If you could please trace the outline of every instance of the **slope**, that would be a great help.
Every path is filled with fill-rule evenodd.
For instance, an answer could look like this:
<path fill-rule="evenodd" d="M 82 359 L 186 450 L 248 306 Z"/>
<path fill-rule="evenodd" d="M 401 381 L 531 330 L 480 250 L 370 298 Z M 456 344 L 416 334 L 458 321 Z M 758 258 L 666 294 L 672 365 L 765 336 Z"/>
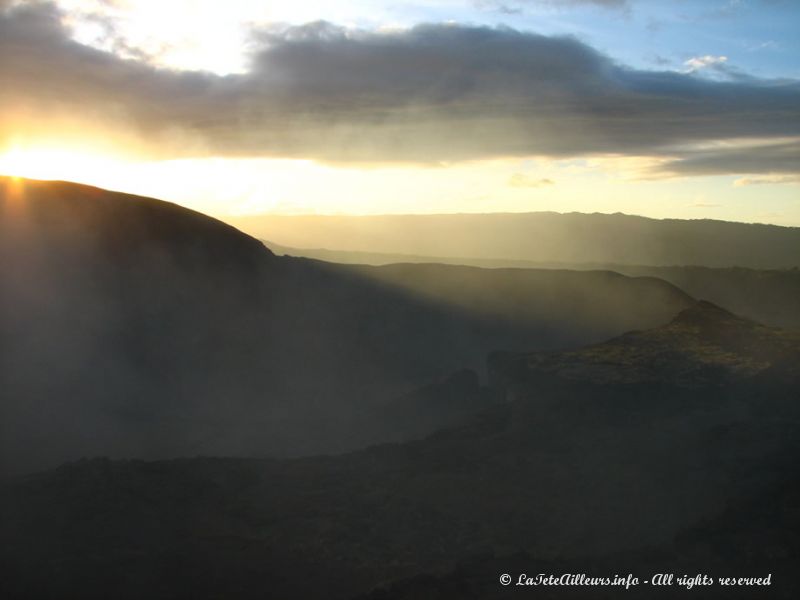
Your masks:
<path fill-rule="evenodd" d="M 415 443 L 382 445 L 343 456 L 277 461 L 202 459 L 147 463 L 139 462 L 85 461 L 7 485 L 3 492 L 6 546 L 3 562 L 13 577 L 3 578 L 8 589 L 63 596 L 100 597 L 261 597 L 346 598 L 385 587 L 372 598 L 504 598 L 496 577 L 503 572 L 585 572 L 608 575 L 630 568 L 642 579 L 656 572 L 702 572 L 730 576 L 773 574 L 775 596 L 790 598 L 798 590 L 793 575 L 798 546 L 795 511 L 787 504 L 797 493 L 794 465 L 798 456 L 797 360 L 800 350 L 796 336 L 743 321 L 707 304 L 697 304 L 660 329 L 626 336 L 578 353 L 549 355 L 549 363 L 526 358 L 495 380 L 499 394 L 515 386 L 513 401 L 493 406 L 468 426 L 445 431 Z M 638 348 L 655 345 L 639 362 L 650 367 L 648 378 L 596 378 L 589 369 L 564 377 L 546 364 L 593 364 L 599 352 L 622 373 L 629 371 L 628 360 L 616 361 L 622 347 Z M 714 363 L 718 347 L 738 355 L 738 364 L 750 361 L 753 347 L 766 350 L 758 369 L 730 369 L 716 377 L 685 379 L 665 356 Z M 635 597 L 682 597 L 686 590 L 674 587 L 657 596 L 648 588 Z M 592 588 L 575 597 L 598 597 Z"/>
<path fill-rule="evenodd" d="M 456 267 L 355 268 L 274 256 L 257 241 L 211 218 L 167 203 L 65 183 L 3 179 L 0 183 L 0 375 L 4 397 L 0 440 L 4 472 L 41 468 L 84 456 L 163 458 L 201 453 L 246 456 L 286 456 L 341 451 L 394 437 L 391 420 L 380 416 L 379 407 L 462 368 L 482 369 L 485 355 L 493 349 L 553 349 L 596 341 L 626 330 L 660 324 L 691 301 L 683 292 L 659 280 L 629 278 L 611 273 L 493 271 Z"/>

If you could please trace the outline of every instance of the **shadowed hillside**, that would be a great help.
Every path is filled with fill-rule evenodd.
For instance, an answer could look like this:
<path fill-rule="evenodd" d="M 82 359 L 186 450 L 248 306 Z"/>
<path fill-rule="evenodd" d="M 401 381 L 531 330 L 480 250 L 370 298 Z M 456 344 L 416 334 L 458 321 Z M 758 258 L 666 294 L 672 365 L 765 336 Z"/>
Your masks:
<path fill-rule="evenodd" d="M 781 327 L 800 327 L 800 303 L 796 301 L 800 294 L 800 268 L 759 270 L 738 267 L 720 268 L 693 266 L 671 266 L 660 267 L 622 264 L 543 262 L 515 260 L 423 256 L 403 254 L 386 254 L 371 252 L 352 252 L 336 250 L 297 248 L 286 247 L 267 241 L 266 246 L 279 255 L 299 256 L 345 264 L 357 264 L 378 266 L 399 263 L 432 263 L 492 268 L 598 270 L 612 271 L 635 277 L 655 277 L 671 283 L 696 298 L 704 298 L 738 313 L 766 324 Z"/>
<path fill-rule="evenodd" d="M 601 385 L 615 384 L 646 385 L 668 381 L 677 386 L 689 388 L 730 385 L 776 370 L 793 381 L 800 380 L 800 332 L 790 332 L 766 327 L 735 315 L 706 301 L 700 301 L 692 309 L 684 311 L 668 324 L 656 330 L 631 332 L 602 344 L 556 354 L 538 353 L 513 356 L 502 352 L 493 355 L 490 368 L 494 377 L 507 378 L 535 390 L 536 382 L 554 379 Z"/>
<path fill-rule="evenodd" d="M 63 460 L 101 454 L 117 457 L 160 458 L 200 454 L 282 456 L 347 450 L 399 436 L 390 418 L 380 409 L 465 367 L 482 371 L 485 355 L 492 350 L 557 349 L 597 341 L 623 331 L 661 324 L 691 301 L 686 294 L 663 281 L 608 273 L 498 270 L 438 266 L 363 268 L 274 256 L 257 241 L 217 221 L 167 203 L 65 183 L 2 179 L 0 183 L 0 374 L 6 399 L 2 409 L 2 470 L 15 471 L 51 466 Z"/>
<path fill-rule="evenodd" d="M 468 425 L 440 432 L 420 442 L 383 445 L 342 456 L 277 461 L 204 459 L 157 462 L 84 461 L 17 481 L 3 488 L 6 546 L 2 561 L 13 576 L 2 581 L 10 590 L 62 597 L 178 598 L 257 597 L 349 598 L 372 592 L 369 598 L 506 598 L 497 580 L 501 572 L 584 572 L 597 575 L 632 572 L 643 578 L 662 572 L 740 576 L 773 576 L 770 590 L 704 591 L 703 597 L 791 598 L 798 590 L 794 575 L 798 552 L 795 468 L 798 452 L 798 363 L 800 344 L 796 335 L 753 324 L 706 303 L 698 303 L 661 328 L 627 335 L 575 352 L 493 356 L 494 392 L 509 400 L 485 410 Z M 543 590 L 544 597 L 620 597 L 589 590 Z M 631 590 L 632 597 L 684 597 L 685 588 Z"/>

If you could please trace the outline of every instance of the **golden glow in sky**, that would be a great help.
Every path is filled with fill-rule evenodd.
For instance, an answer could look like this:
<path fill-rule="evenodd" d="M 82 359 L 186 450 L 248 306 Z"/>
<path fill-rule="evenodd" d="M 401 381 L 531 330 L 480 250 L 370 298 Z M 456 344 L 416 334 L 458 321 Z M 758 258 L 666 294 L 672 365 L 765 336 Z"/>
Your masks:
<path fill-rule="evenodd" d="M 86 182 L 97 178 L 99 174 L 110 180 L 118 180 L 124 169 L 123 163 L 101 154 L 86 153 L 55 147 L 35 147 L 33 148 L 13 148 L 0 155 L 0 172 L 14 176 L 37 179 L 82 181 Z"/>
<path fill-rule="evenodd" d="M 787 212 L 796 202 L 796 185 L 744 185 L 735 177 L 643 179 L 639 176 L 652 159 L 608 157 L 589 160 L 505 159 L 466 162 L 435 167 L 389 166 L 364 168 L 326 165 L 307 160 L 214 158 L 153 161 L 139 161 L 98 152 L 76 151 L 53 145 L 11 148 L 0 155 L 0 174 L 43 179 L 67 180 L 172 201 L 219 218 L 263 214 L 376 214 L 518 212 L 541 211 L 572 212 L 623 212 L 661 218 L 716 218 L 724 210 L 727 218 L 749 222 L 774 222 L 791 225 L 779 212 L 767 212 L 758 206 L 758 198 L 768 186 L 774 188 L 773 195 L 785 191 L 784 201 Z M 724 202 L 718 201 L 720 187 L 726 190 Z"/>
<path fill-rule="evenodd" d="M 777 59 L 763 62 L 783 78 L 753 78 L 737 66 L 748 57 L 729 47 L 708 47 L 687 61 L 683 44 L 693 29 L 670 41 L 671 66 L 642 64 L 642 56 L 655 55 L 647 19 L 671 15 L 637 5 L 624 26 L 638 42 L 616 47 L 608 59 L 600 58 L 617 36 L 621 13 L 603 9 L 604 2 L 526 3 L 518 12 L 494 13 L 487 9 L 493 3 L 423 0 L 413 5 L 363 0 L 282 2 L 242 0 L 58 0 L 54 3 L 30 4 L 54 15 L 14 19 L 13 11 L 0 12 L 10 25 L 4 30 L 10 60 L 0 65 L 0 101 L 0 174 L 71 181 L 173 201 L 218 217 L 262 214 L 371 214 L 546 211 L 621 212 L 661 218 L 707 218 L 800 225 L 800 177 L 791 163 L 799 147 L 797 112 L 784 97 L 800 93 L 794 74 Z M 324 26 L 308 49 L 296 48 L 295 38 L 258 37 L 268 29 L 322 21 L 340 27 L 327 37 Z M 469 53 L 474 45 L 449 45 L 467 35 L 481 39 L 497 22 L 517 29 L 494 29 L 498 54 Z M 443 25 L 440 32 L 423 31 L 381 43 L 363 33 L 410 32 L 420 23 Z M 691 112 L 668 114 L 705 89 L 708 101 L 721 98 L 719 115 L 700 100 Z M 580 89 L 583 79 L 600 81 L 597 107 Z M 410 120 L 407 115 L 449 117 L 453 109 L 462 120 Z M 423 69 L 415 43 L 437 58 Z M 316 55 L 339 52 L 326 68 L 318 69 Z M 278 48 L 269 61 L 249 63 L 251 56 Z M 789 42 L 762 43 L 753 47 L 763 54 Z M 735 102 L 764 93 L 767 101 L 739 106 Z M 496 104 L 520 113 L 516 121 L 493 109 Z M 688 169 L 669 172 L 670 160 L 685 159 Z M 759 128 L 738 127 L 747 120 L 765 123 L 763 140 Z M 711 121 L 707 137 L 692 135 L 707 120 Z M 749 86 L 749 94 L 727 94 L 736 86 Z M 341 51 L 350 35 L 362 41 Z M 656 120 L 655 135 L 639 133 Z M 786 102 L 782 112 L 770 109 L 772 102 Z M 395 72 L 409 81 L 395 87 Z M 29 41 L 22 39 L 22 27 L 29 27 Z M 615 72 L 618 62 L 635 66 Z M 738 134 L 717 141 L 728 129 Z M 486 30 L 467 30 L 475 21 Z M 771 162 L 756 160 L 772 152 Z M 788 123 L 784 138 L 775 134 Z M 617 97 L 629 103 L 621 111 Z"/>

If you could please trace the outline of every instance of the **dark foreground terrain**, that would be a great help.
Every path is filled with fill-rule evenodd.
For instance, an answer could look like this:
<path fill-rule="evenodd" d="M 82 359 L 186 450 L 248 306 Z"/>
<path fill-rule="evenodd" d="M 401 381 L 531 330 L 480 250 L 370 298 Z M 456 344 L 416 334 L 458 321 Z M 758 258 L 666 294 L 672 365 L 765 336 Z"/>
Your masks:
<path fill-rule="evenodd" d="M 2 489 L 2 590 L 10 598 L 367 598 L 371 600 L 532 597 L 557 598 L 797 598 L 800 588 L 795 577 L 800 551 L 800 484 L 796 467 L 800 449 L 800 340 L 798 334 L 756 324 L 701 301 L 681 311 L 668 324 L 567 352 L 494 353 L 489 360 L 492 404 L 465 425 L 443 430 L 421 441 L 380 445 L 340 456 L 279 460 L 200 458 L 150 462 L 97 459 L 74 462 L 49 472 L 13 479 Z M 626 592 L 612 588 L 504 588 L 498 581 L 502 573 L 583 573 L 600 576 L 631 573 L 643 580 L 657 573 L 745 577 L 772 575 L 770 588 L 638 588 Z"/>

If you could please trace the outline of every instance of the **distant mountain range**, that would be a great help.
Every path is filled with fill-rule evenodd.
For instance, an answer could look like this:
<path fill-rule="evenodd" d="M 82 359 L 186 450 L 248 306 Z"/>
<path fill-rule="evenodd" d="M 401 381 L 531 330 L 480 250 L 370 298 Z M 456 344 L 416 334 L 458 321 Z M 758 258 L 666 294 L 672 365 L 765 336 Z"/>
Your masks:
<path fill-rule="evenodd" d="M 275 256 L 256 240 L 218 221 L 168 203 L 73 184 L 6 179 L 0 179 L 0 368 L 5 400 L 2 406 L 2 472 L 16 472 L 45 467 L 84 456 L 160 458 L 191 455 L 286 456 L 342 451 L 399 436 L 393 421 L 399 399 L 443 380 L 459 369 L 482 371 L 488 353 L 495 350 L 544 350 L 580 346 L 631 330 L 659 325 L 693 301 L 674 285 L 652 278 L 631 278 L 610 272 L 484 269 L 438 265 L 359 267 Z"/>
<path fill-rule="evenodd" d="M 723 306 L 737 313 L 770 325 L 782 327 L 800 327 L 800 269 L 754 269 L 739 267 L 719 268 L 699 266 L 655 266 L 590 262 L 586 263 L 542 262 L 501 259 L 482 259 L 463 257 L 441 257 L 334 250 L 318 248 L 293 248 L 266 241 L 266 246 L 279 255 L 304 257 L 344 264 L 383 265 L 402 263 L 429 263 L 473 266 L 483 268 L 508 268 L 612 271 L 634 277 L 654 277 L 672 283 L 695 298 L 703 298 Z"/>
<path fill-rule="evenodd" d="M 568 264 L 732 267 L 736 266 L 757 269 L 780 269 L 800 267 L 800 228 L 706 220 L 653 219 L 621 214 L 493 213 L 485 214 L 356 216 L 251 216 L 228 219 L 236 226 L 256 237 L 294 248 L 326 248 L 336 250 L 456 258 L 516 260 Z"/>
<path fill-rule="evenodd" d="M 658 573 L 744 577 L 771 575 L 771 588 L 702 588 L 703 598 L 792 598 L 800 591 L 796 577 L 798 498 L 800 339 L 797 334 L 760 326 L 706 302 L 692 304 L 666 325 L 569 352 L 493 354 L 491 394 L 498 400 L 466 424 L 436 433 L 423 441 L 382 445 L 341 456 L 288 460 L 198 459 L 154 462 L 97 460 L 77 462 L 3 487 L 2 510 L 8 517 L 3 534 L 4 586 L 13 593 L 24 590 L 33 597 L 202 598 L 224 597 L 445 599 L 517 597 L 522 591 L 500 586 L 500 573 L 586 573 L 597 576 L 633 573 L 642 580 Z M 636 598 L 684 598 L 688 591 L 676 586 L 661 590 L 643 586 L 623 594 Z M 596 587 L 568 591 L 543 589 L 542 598 L 619 597 L 624 593 L 598 596 Z"/>

